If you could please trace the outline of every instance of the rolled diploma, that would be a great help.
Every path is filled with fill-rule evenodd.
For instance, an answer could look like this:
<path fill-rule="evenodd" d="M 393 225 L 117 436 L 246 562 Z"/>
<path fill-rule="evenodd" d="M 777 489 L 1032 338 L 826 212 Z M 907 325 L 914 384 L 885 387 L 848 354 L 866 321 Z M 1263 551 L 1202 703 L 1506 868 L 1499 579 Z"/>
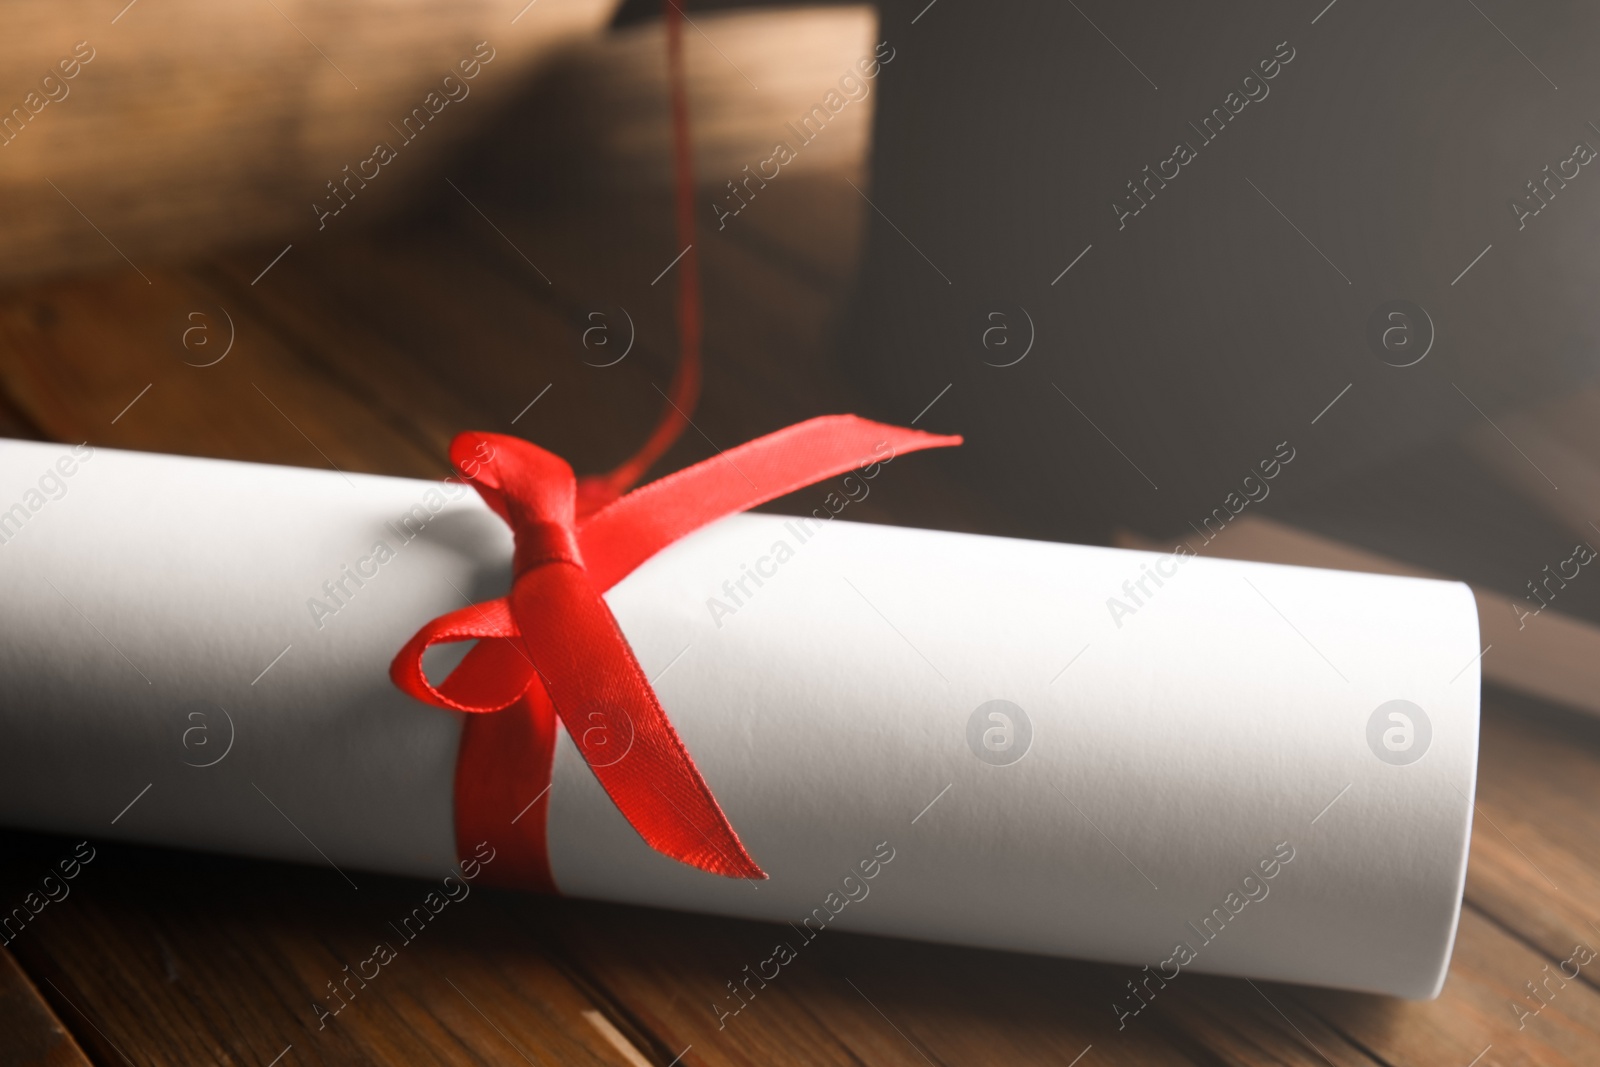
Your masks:
<path fill-rule="evenodd" d="M 553 877 L 566 894 L 790 923 L 771 935 L 794 946 L 823 928 L 1331 986 L 1418 997 L 1436 994 L 1448 964 L 1464 883 L 1478 740 L 1477 623 L 1471 592 L 1459 584 L 754 514 L 727 518 L 662 551 L 606 594 L 625 635 L 732 825 L 771 879 L 758 884 L 701 873 L 651 851 L 618 814 L 564 731 L 559 731 L 548 826 Z M 392 655 L 430 617 L 506 591 L 512 548 L 508 529 L 463 485 L 96 449 L 59 475 L 68 446 L 1 442 L 0 461 L 0 511 L 0 820 L 13 826 L 324 865 L 358 884 L 363 870 L 438 878 L 455 862 L 451 788 L 462 717 L 406 699 L 386 678 Z M 1395 698 L 1424 708 L 1432 730 L 1425 756 L 1406 766 L 1380 760 L 1368 742 L 1369 716 Z M 975 709 L 998 698 L 1020 707 L 1031 741 L 1023 758 L 1001 766 L 968 740 Z M 1293 849 L 1267 880 L 1259 864 Z"/>

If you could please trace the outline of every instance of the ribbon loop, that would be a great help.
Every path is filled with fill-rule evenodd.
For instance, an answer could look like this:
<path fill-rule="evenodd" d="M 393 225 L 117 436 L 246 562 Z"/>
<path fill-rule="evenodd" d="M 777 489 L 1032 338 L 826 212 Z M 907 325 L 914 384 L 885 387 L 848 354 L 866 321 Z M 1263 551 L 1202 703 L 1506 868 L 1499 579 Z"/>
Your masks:
<path fill-rule="evenodd" d="M 521 668 L 505 654 L 519 649 L 511 639 L 520 636 L 507 600 L 503 598 L 457 610 L 431 621 L 409 640 L 391 664 L 390 677 L 396 687 L 420 700 L 462 712 L 483 713 L 498 711 L 514 704 L 527 689 L 534 672 L 525 658 Z M 479 641 L 440 687 L 433 686 L 422 669 L 423 654 L 434 645 L 472 640 Z"/>

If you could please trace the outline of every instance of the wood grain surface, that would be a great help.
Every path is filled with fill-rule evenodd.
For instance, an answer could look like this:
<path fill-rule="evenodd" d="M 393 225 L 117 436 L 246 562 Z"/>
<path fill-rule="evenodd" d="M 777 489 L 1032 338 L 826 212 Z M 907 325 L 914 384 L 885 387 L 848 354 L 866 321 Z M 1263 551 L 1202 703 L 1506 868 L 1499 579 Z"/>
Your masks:
<path fill-rule="evenodd" d="M 1600 722 L 1494 689 L 1487 693 L 1467 895 L 1453 966 L 1441 998 L 1425 1003 L 1203 976 L 1183 977 L 1120 1029 L 1113 1007 L 1133 969 L 844 934 L 825 936 L 735 1016 L 719 1018 L 711 1004 L 787 930 L 781 926 L 478 889 L 413 940 L 325 1026 L 312 1007 L 426 890 L 425 883 L 364 875 L 357 892 L 331 871 L 97 842 L 66 896 L 33 914 L 0 955 L 0 1063 L 289 1066 L 312 1064 L 912 1065 L 1361 1065 L 1467 1067 L 1600 1064 L 1600 959 L 1571 978 L 1551 977 L 1577 946 L 1600 946 Z M 630 191 L 548 192 L 526 154 L 486 144 L 433 186 L 402 224 L 344 235 L 269 264 L 282 246 L 262 245 L 139 274 L 124 266 L 0 293 L 0 433 L 67 442 L 425 477 L 443 475 L 448 437 L 464 428 L 523 433 L 593 472 L 616 462 L 641 440 L 656 415 L 672 362 L 670 289 L 654 280 L 675 256 L 666 189 L 650 180 Z M 798 418 L 843 409 L 906 423 L 928 399 L 908 396 L 895 411 L 869 408 L 831 352 L 866 210 L 842 166 L 774 183 L 735 226 L 700 234 L 707 293 L 706 391 L 695 424 L 662 465 L 667 470 Z M 926 462 L 899 468 L 862 504 L 861 519 L 1005 534 L 1005 507 Z M 0 833 L 0 914 L 20 906 L 77 842 L 14 830 Z"/>
<path fill-rule="evenodd" d="M 206 0 L 14 0 L 6 5 L 0 41 L 0 193 L 8 208 L 0 237 L 0 279 L 12 281 L 98 265 L 148 267 L 216 246 L 279 237 L 302 242 L 405 202 L 453 150 L 490 125 L 556 51 L 600 31 L 616 7 L 615 0 L 458 0 L 397 5 L 371 0 L 273 0 L 269 3 L 213 3 Z M 313 204 L 337 210 L 346 197 L 350 207 L 319 223 Z M 394 153 L 367 167 L 380 141 Z"/>

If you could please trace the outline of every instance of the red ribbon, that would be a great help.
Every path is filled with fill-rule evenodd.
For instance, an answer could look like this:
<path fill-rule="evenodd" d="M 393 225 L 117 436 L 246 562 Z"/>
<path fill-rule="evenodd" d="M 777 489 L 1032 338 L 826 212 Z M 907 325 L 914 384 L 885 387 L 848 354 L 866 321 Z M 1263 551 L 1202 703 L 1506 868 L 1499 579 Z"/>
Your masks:
<path fill-rule="evenodd" d="M 888 426 L 851 416 L 825 416 L 788 427 L 646 485 L 583 517 L 577 511 L 578 484 L 564 460 L 520 438 L 478 433 L 460 434 L 452 443 L 451 460 L 513 531 L 515 546 L 511 595 L 451 612 L 428 623 L 408 642 L 391 665 L 391 679 L 405 693 L 429 703 L 467 713 L 455 778 L 456 840 L 463 850 L 487 839 L 507 858 L 495 864 L 495 874 L 514 886 L 555 891 L 548 860 L 546 826 L 558 717 L 621 814 L 653 849 L 709 873 L 753 879 L 767 877 L 744 848 L 671 723 L 601 594 L 657 552 L 702 526 L 827 478 L 883 460 L 886 444 L 895 454 L 961 443 L 959 438 Z M 422 673 L 421 656 L 433 643 L 474 640 L 478 643 L 438 688 Z"/>

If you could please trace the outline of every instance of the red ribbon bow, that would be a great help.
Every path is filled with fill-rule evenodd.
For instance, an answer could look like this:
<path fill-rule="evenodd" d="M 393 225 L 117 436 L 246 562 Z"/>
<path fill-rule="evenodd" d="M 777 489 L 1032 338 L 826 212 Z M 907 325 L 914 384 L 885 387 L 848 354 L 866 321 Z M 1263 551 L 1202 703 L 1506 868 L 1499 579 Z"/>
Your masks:
<path fill-rule="evenodd" d="M 850 416 L 825 416 L 792 426 L 622 495 L 668 449 L 687 423 L 699 390 L 700 299 L 681 7 L 668 1 L 665 8 L 673 125 L 676 221 L 680 252 L 678 316 L 680 355 L 663 418 L 638 452 L 609 475 L 577 481 L 566 461 L 521 439 L 491 434 L 460 434 L 451 445 L 452 463 L 514 531 L 514 582 L 510 596 L 452 612 L 425 625 L 398 654 L 389 672 L 396 686 L 419 700 L 471 713 L 464 724 L 453 789 L 458 856 L 479 842 L 492 842 L 499 856 L 490 879 L 515 887 L 556 891 L 548 860 L 546 829 L 558 717 L 618 809 L 653 849 L 711 873 L 746 878 L 767 877 L 744 848 L 673 727 L 601 595 L 659 550 L 708 523 L 848 470 L 881 461 L 884 444 L 898 452 L 958 444 L 961 439 L 886 426 Z M 432 644 L 476 639 L 478 643 L 437 689 L 420 668 L 423 654 Z"/>
<path fill-rule="evenodd" d="M 742 845 L 670 721 L 601 595 L 656 552 L 718 518 L 748 509 L 828 477 L 883 460 L 885 445 L 897 453 L 958 444 L 961 439 L 884 425 L 852 416 L 826 416 L 791 426 L 651 483 L 583 516 L 578 513 L 578 483 L 565 460 L 522 439 L 492 434 L 462 433 L 452 443 L 452 461 L 514 533 L 513 587 L 509 596 L 451 612 L 425 625 L 392 661 L 391 678 L 406 694 L 436 705 L 467 712 L 455 779 L 457 846 L 488 840 L 509 858 L 494 865 L 500 881 L 554 892 L 548 860 L 546 823 L 558 717 L 619 811 L 649 845 L 666 855 L 711 873 L 742 878 L 767 877 Z M 479 642 L 439 687 L 430 684 L 421 667 L 422 654 L 434 643 L 473 640 Z"/>

